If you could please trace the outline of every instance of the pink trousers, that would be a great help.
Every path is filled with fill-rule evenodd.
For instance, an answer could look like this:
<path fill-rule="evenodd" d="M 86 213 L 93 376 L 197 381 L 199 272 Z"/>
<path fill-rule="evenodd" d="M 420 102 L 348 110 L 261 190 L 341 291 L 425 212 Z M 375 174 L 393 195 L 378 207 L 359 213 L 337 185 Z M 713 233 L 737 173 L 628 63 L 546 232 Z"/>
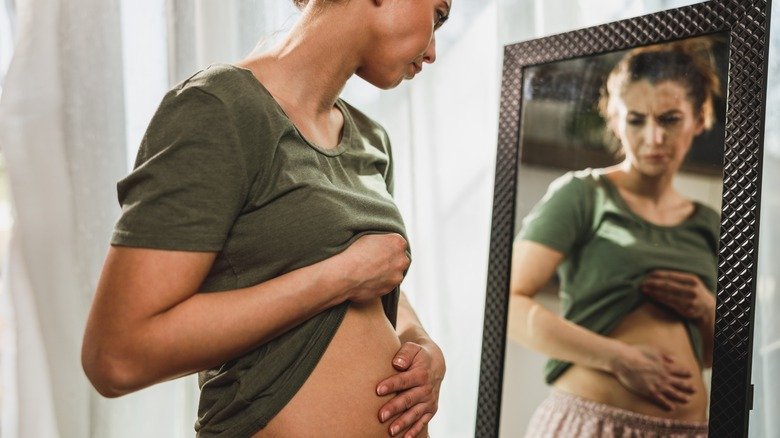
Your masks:
<path fill-rule="evenodd" d="M 641 414 L 592 401 L 557 389 L 552 387 L 552 392 L 535 411 L 526 433 L 526 438 L 707 438 L 709 425 L 705 422 L 696 422 L 667 419 Z"/>

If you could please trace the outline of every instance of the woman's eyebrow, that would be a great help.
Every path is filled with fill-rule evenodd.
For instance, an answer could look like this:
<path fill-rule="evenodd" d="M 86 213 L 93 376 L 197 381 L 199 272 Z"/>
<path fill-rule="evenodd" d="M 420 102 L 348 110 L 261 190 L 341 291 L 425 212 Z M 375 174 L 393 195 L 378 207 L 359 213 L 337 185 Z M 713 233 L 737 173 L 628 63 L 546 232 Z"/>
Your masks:
<path fill-rule="evenodd" d="M 674 115 L 683 114 L 681 113 L 683 112 L 678 109 L 673 109 L 669 110 L 660 114 L 659 117 L 669 116 Z"/>

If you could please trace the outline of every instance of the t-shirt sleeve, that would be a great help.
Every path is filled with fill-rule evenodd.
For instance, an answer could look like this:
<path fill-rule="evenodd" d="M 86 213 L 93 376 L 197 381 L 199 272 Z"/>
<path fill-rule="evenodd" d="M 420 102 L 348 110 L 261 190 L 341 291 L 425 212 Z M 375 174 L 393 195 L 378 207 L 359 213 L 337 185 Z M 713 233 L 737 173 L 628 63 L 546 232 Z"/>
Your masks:
<path fill-rule="evenodd" d="M 543 198 L 535 205 L 530 213 L 523 219 L 520 232 L 515 240 L 529 240 L 547 246 L 567 255 L 588 233 L 591 221 L 590 213 L 593 201 L 585 182 L 576 177 L 571 172 L 552 182 Z"/>
<path fill-rule="evenodd" d="M 221 100 L 208 92 L 193 86 L 171 90 L 164 97 L 145 134 L 140 146 L 134 170 L 117 184 L 118 197 L 122 210 L 110 242 L 115 245 L 191 251 L 217 251 L 221 250 L 229 232 L 244 203 L 248 187 L 246 170 L 240 158 L 238 135 L 232 118 Z"/>

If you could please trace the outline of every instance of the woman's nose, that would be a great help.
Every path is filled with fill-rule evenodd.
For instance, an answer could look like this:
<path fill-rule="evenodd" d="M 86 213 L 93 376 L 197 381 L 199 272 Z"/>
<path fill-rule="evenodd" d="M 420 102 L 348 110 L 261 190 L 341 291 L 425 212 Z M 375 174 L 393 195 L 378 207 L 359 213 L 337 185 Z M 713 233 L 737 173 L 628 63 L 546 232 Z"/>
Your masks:
<path fill-rule="evenodd" d="M 423 62 L 431 63 L 435 62 L 436 58 L 436 48 L 435 33 L 432 37 L 430 42 L 424 53 L 423 58 Z"/>
<path fill-rule="evenodd" d="M 663 128 L 653 121 L 647 124 L 645 131 L 645 140 L 647 144 L 655 145 L 662 144 L 664 136 L 664 132 Z"/>

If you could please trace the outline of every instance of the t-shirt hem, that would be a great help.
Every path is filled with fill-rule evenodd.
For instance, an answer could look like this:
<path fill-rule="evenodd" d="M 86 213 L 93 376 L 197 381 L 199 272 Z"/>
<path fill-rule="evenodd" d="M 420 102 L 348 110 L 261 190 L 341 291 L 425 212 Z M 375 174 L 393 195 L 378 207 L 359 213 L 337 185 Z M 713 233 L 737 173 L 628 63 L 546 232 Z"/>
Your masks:
<path fill-rule="evenodd" d="M 541 238 L 530 233 L 528 235 L 524 235 L 522 232 L 518 235 L 517 240 L 524 240 L 529 241 L 543 245 L 560 252 L 566 255 L 568 248 L 566 244 L 549 239 Z"/>

